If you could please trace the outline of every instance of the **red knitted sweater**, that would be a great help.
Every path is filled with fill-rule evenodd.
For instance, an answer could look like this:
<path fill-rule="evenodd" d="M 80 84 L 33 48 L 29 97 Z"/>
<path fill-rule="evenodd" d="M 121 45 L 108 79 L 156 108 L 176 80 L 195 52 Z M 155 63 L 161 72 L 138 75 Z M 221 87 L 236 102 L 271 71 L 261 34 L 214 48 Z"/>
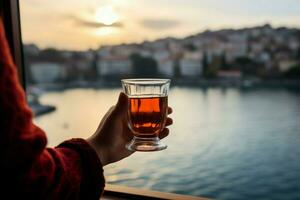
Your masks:
<path fill-rule="evenodd" d="M 55 148 L 46 148 L 47 139 L 44 131 L 33 124 L 32 119 L 32 113 L 26 102 L 25 94 L 18 81 L 16 69 L 9 51 L 9 47 L 6 41 L 3 23 L 0 16 L 0 170 L 1 176 L 0 195 L 0 199 L 86 199 L 99 199 L 104 187 L 103 169 L 96 153 L 84 139 L 73 139 L 64 142 Z"/>

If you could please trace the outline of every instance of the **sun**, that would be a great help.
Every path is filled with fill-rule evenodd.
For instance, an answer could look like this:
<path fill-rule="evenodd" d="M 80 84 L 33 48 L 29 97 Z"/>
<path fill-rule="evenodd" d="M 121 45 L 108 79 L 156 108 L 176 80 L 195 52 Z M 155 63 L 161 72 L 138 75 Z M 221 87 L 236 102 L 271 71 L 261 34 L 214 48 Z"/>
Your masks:
<path fill-rule="evenodd" d="M 104 6 L 99 8 L 98 8 L 96 12 L 96 16 L 95 16 L 97 21 L 104 24 L 108 26 L 113 24 L 113 23 L 117 22 L 119 18 L 118 14 L 117 14 L 112 6 Z"/>

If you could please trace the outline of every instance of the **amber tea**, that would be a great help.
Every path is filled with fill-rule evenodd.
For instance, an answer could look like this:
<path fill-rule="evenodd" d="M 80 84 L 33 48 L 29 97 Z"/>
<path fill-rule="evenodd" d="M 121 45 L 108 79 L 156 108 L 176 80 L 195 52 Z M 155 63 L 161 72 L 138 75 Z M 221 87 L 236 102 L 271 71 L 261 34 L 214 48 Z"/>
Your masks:
<path fill-rule="evenodd" d="M 134 134 L 138 137 L 153 137 L 158 136 L 159 132 L 164 128 L 166 120 L 167 114 L 168 101 L 167 97 L 147 97 L 145 98 L 129 98 L 129 123 L 131 123 L 131 128 Z"/>

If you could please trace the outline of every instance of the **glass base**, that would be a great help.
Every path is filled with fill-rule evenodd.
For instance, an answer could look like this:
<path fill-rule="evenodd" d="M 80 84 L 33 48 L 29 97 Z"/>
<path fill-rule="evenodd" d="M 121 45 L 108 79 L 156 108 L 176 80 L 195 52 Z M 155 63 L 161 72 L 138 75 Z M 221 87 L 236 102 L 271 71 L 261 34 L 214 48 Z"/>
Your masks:
<path fill-rule="evenodd" d="M 154 151 L 158 151 L 163 150 L 167 148 L 167 145 L 163 144 L 158 137 L 152 138 L 142 138 L 134 136 L 132 140 L 127 144 L 126 143 L 126 148 L 131 151 L 138 151 L 145 152 Z"/>

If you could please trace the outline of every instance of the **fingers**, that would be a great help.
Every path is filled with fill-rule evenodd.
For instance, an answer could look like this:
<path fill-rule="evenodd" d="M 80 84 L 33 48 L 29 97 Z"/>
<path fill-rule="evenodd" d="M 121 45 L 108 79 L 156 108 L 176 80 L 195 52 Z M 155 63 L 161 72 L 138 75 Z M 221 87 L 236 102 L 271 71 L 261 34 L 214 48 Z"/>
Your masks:
<path fill-rule="evenodd" d="M 127 95 L 122 92 L 121 92 L 119 96 L 118 101 L 115 107 L 115 112 L 120 113 L 126 113 L 128 108 L 128 99 Z"/>
<path fill-rule="evenodd" d="M 167 137 L 169 133 L 169 129 L 168 128 L 164 128 L 162 132 L 159 134 L 159 138 L 162 139 L 166 137 L 166 135 Z"/>
<path fill-rule="evenodd" d="M 173 109 L 170 107 L 169 106 L 167 111 L 169 115 L 170 114 L 173 112 Z"/>
<path fill-rule="evenodd" d="M 171 118 L 167 118 L 166 121 L 166 126 L 169 126 L 173 124 L 173 119 Z"/>

